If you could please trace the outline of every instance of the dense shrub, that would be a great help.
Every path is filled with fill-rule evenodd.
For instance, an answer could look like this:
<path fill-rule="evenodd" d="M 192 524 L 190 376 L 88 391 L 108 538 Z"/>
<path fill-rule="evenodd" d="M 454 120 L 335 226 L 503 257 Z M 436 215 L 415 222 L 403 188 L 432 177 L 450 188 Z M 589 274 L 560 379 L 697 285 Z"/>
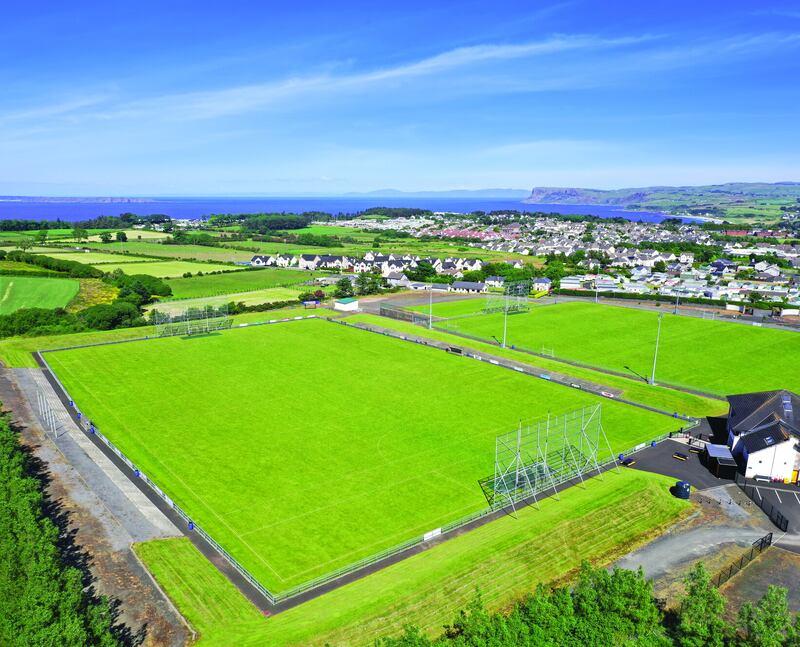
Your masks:
<path fill-rule="evenodd" d="M 7 416 L 0 416 L 0 561 L 0 645 L 92 645 L 108 647 L 124 644 L 115 634 L 113 614 L 108 600 L 96 597 L 86 587 L 88 580 L 85 572 L 69 563 L 72 545 L 48 514 L 53 507 L 44 494 L 44 486 L 33 460 L 20 445 L 16 434 L 10 427 Z"/>

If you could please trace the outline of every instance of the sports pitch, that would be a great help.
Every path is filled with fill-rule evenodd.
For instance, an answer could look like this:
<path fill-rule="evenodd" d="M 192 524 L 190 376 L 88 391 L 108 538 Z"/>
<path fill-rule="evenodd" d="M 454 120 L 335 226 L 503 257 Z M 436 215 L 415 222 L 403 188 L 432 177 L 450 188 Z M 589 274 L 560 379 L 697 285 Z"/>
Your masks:
<path fill-rule="evenodd" d="M 662 322 L 655 381 L 688 387 L 722 395 L 776 389 L 800 390 L 800 333 L 738 323 L 675 315 L 665 307 Z M 633 375 L 651 377 L 659 313 L 649 310 L 587 302 L 567 302 L 554 305 L 534 306 L 527 312 L 508 315 L 507 344 L 535 351 L 552 350 L 554 356 Z M 503 334 L 503 313 L 462 317 L 433 323 L 437 327 L 486 339 L 501 339 Z M 465 302 L 434 304 L 434 316 L 466 315 L 471 307 Z M 482 300 L 473 300 L 477 306 Z"/>
<path fill-rule="evenodd" d="M 114 443 L 271 591 L 277 593 L 417 536 L 486 506 L 478 480 L 492 474 L 495 436 L 516 428 L 519 420 L 560 413 L 600 401 L 593 396 L 498 367 L 318 319 L 234 330 L 198 338 L 169 338 L 47 353 L 48 362 L 81 408 Z M 680 421 L 604 399 L 604 428 L 615 453 L 678 427 Z"/>

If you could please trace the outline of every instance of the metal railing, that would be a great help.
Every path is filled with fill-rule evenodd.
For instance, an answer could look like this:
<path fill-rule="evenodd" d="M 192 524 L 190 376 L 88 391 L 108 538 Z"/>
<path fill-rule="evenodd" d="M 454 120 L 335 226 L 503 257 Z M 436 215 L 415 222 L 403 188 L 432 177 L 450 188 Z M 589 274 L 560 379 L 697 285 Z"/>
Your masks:
<path fill-rule="evenodd" d="M 765 500 L 758 490 L 756 486 L 748 484 L 748 479 L 737 472 L 735 475 L 735 482 L 745 494 L 749 498 L 767 515 L 774 525 L 782 531 L 787 533 L 789 521 L 788 518 L 784 516 L 776 506 Z"/>
<path fill-rule="evenodd" d="M 718 588 L 739 572 L 764 551 L 772 545 L 773 534 L 771 532 L 755 541 L 749 549 L 737 559 L 730 563 L 718 572 L 711 580 L 713 585 Z"/>

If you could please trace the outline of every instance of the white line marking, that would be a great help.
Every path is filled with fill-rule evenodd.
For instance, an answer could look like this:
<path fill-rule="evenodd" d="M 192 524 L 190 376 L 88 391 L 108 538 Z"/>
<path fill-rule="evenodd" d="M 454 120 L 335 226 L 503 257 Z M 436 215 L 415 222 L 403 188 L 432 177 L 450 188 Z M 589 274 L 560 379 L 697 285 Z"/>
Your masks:
<path fill-rule="evenodd" d="M 780 504 L 782 501 L 779 495 L 777 490 L 774 490 L 775 494 Z"/>
<path fill-rule="evenodd" d="M 793 493 L 798 503 L 799 505 L 800 503 L 800 497 L 798 497 L 797 493 Z"/>
<path fill-rule="evenodd" d="M 756 485 L 755 490 L 761 500 L 763 501 L 763 497 L 760 492 L 760 491 Z"/>

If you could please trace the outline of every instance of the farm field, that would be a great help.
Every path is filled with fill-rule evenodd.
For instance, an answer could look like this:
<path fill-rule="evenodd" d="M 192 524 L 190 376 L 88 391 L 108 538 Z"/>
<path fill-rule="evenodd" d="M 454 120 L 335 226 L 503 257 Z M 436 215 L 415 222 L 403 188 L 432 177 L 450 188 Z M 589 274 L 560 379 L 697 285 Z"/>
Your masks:
<path fill-rule="evenodd" d="M 122 230 L 108 230 L 113 236 L 119 231 L 124 231 L 129 241 L 146 240 L 144 241 L 163 240 L 169 237 L 169 234 L 163 232 L 151 230 L 137 229 L 126 229 Z M 89 237 L 89 242 L 102 242 L 98 233 Z"/>
<path fill-rule="evenodd" d="M 672 315 L 668 310 L 663 316 L 656 376 L 656 380 L 722 395 L 784 388 L 797 391 L 800 387 L 800 333 L 735 323 Z M 555 356 L 617 371 L 650 376 L 654 354 L 658 312 L 587 302 L 569 302 L 533 308 L 530 312 L 508 316 L 508 344 L 535 350 L 545 347 L 553 350 Z M 490 314 L 433 323 L 435 326 L 484 338 L 502 337 L 503 314 Z"/>
<path fill-rule="evenodd" d="M 202 308 L 206 306 L 212 306 L 216 308 L 231 302 L 242 303 L 249 306 L 253 305 L 283 301 L 297 300 L 301 292 L 297 287 L 279 287 L 255 290 L 239 293 L 234 293 L 188 299 L 167 300 L 154 303 L 147 307 L 147 311 L 154 310 L 167 314 L 176 314 L 190 308 Z"/>
<path fill-rule="evenodd" d="M 65 307 L 78 293 L 79 281 L 72 279 L 41 277 L 0 276 L 0 315 L 8 314 L 23 308 L 52 308 Z"/>
<path fill-rule="evenodd" d="M 311 225 L 300 229 L 281 232 L 281 234 L 287 234 L 296 235 L 305 234 L 349 237 L 370 243 L 381 233 L 377 231 L 363 231 L 356 228 L 332 225 L 328 226 L 324 225 Z"/>
<path fill-rule="evenodd" d="M 585 488 L 575 487 L 563 492 L 560 500 L 545 499 L 539 508 L 522 508 L 516 517 L 501 518 L 320 597 L 266 619 L 185 538 L 156 541 L 136 545 L 134 549 L 194 628 L 200 633 L 199 647 L 226 645 L 371 645 L 376 637 L 399 634 L 406 623 L 416 624 L 429 634 L 439 634 L 443 625 L 451 622 L 457 610 L 466 606 L 479 588 L 484 604 L 491 610 L 502 609 L 540 584 L 571 576 L 584 558 L 595 564 L 605 564 L 651 538 L 694 508 L 691 503 L 671 497 L 667 491 L 673 480 L 644 472 L 625 470 L 589 480 Z"/>
<path fill-rule="evenodd" d="M 178 299 L 220 295 L 274 287 L 280 287 L 300 284 L 323 274 L 319 272 L 274 268 L 267 268 L 258 270 L 234 272 L 210 275 L 205 274 L 201 277 L 181 278 L 171 279 L 167 282 L 172 289 L 173 297 Z"/>
<path fill-rule="evenodd" d="M 0 271 L 6 270 L 4 271 L 24 272 L 33 274 L 50 273 L 47 269 L 25 263 L 5 260 L 0 260 Z"/>
<path fill-rule="evenodd" d="M 677 428 L 676 420 L 440 351 L 317 320 L 227 331 L 202 338 L 172 338 L 48 353 L 47 360 L 81 408 L 107 436 L 268 588 L 280 592 L 435 528 L 486 506 L 478 481 L 493 472 L 495 435 L 514 429 L 520 420 L 560 413 L 602 401 L 604 429 L 615 452 Z M 202 392 L 185 385 L 203 384 Z M 145 409 L 148 425 L 141 424 Z"/>
<path fill-rule="evenodd" d="M 114 254 L 99 252 L 85 252 L 67 251 L 51 250 L 43 255 L 46 255 L 65 260 L 69 260 L 91 265 L 111 263 L 113 264 L 151 262 L 158 260 L 144 257 L 126 256 L 118 254 Z"/>
<path fill-rule="evenodd" d="M 112 242 L 107 244 L 99 243 L 90 244 L 91 248 L 99 252 L 106 250 L 111 251 L 153 256 L 177 259 L 193 259 L 202 261 L 231 262 L 249 262 L 253 255 L 252 252 L 234 249 L 196 245 L 166 245 L 151 241 L 130 241 L 123 243 Z"/>
<path fill-rule="evenodd" d="M 105 272 L 112 272 L 118 268 L 130 275 L 137 274 L 146 274 L 162 278 L 173 278 L 182 276 L 186 271 L 194 274 L 198 272 L 226 271 L 237 270 L 234 266 L 209 263 L 195 263 L 187 261 L 156 261 L 149 259 L 145 262 L 100 263 L 93 266 Z"/>

